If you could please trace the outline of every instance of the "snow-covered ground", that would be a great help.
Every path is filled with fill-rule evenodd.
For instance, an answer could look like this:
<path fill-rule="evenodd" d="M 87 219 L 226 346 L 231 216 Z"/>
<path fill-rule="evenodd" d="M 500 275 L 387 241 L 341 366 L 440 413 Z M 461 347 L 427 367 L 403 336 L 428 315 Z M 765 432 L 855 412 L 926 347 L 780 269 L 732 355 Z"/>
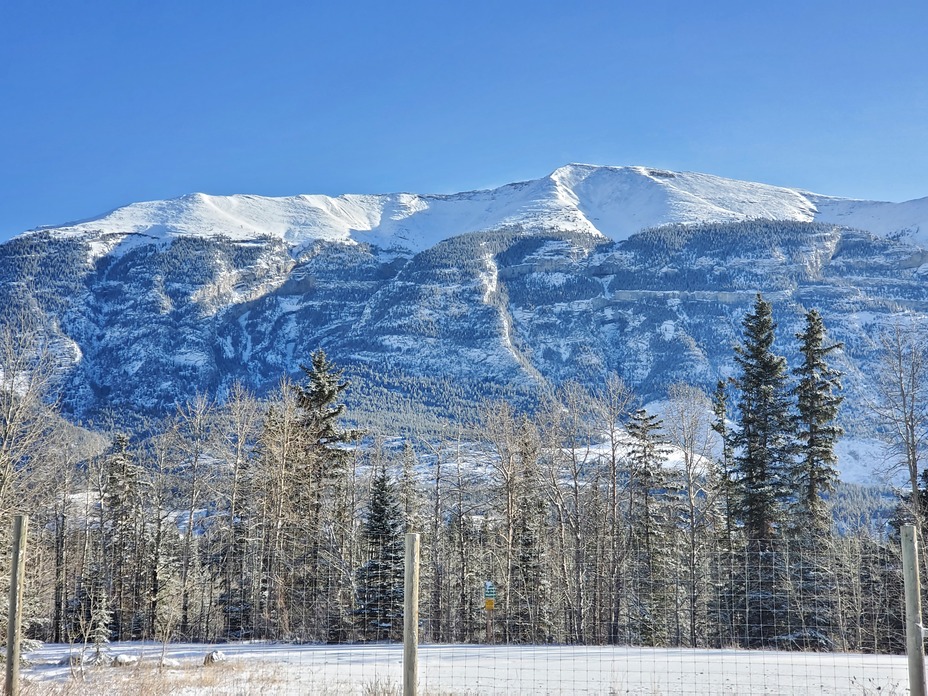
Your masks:
<path fill-rule="evenodd" d="M 703 650 L 589 646 L 424 645 L 420 647 L 419 694 L 647 694 L 651 696 L 737 694 L 831 694 L 880 695 L 908 693 L 905 656 L 728 650 Z M 241 693 L 396 694 L 402 682 L 402 645 L 305 645 L 238 643 L 220 645 L 171 644 L 165 652 L 171 666 L 159 677 L 172 693 Z M 113 683 L 125 685 L 143 677 L 139 665 L 155 666 L 161 655 L 160 643 L 116 643 L 107 647 L 108 654 L 141 657 L 135 666 L 87 668 L 78 694 L 110 693 Z M 62 663 L 80 647 L 49 645 L 27 656 L 32 664 L 22 674 L 39 689 L 40 681 L 51 687 L 71 679 L 77 669 Z M 202 659 L 211 650 L 222 650 L 228 661 L 204 668 Z M 194 683 L 190 676 L 209 670 L 210 679 Z"/>

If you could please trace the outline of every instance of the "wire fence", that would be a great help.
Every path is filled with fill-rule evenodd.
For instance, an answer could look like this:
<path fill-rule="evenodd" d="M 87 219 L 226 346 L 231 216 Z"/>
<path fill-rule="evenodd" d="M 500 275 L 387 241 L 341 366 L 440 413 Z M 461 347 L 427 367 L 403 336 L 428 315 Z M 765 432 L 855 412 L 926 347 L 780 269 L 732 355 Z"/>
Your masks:
<path fill-rule="evenodd" d="M 905 615 L 902 564 L 898 545 L 862 535 L 829 538 L 819 543 L 759 540 L 694 548 L 683 539 L 625 546 L 614 557 L 607 548 L 577 566 L 577 558 L 542 556 L 514 558 L 511 568 L 481 561 L 474 547 L 462 554 L 423 545 L 419 602 L 419 694 L 906 694 Z M 307 541 L 304 553 L 270 576 L 259 567 L 241 569 L 235 578 L 191 578 L 189 592 L 178 586 L 162 602 L 149 636 L 137 616 L 106 614 L 107 635 L 95 631 L 94 592 L 86 592 L 88 606 L 69 605 L 69 643 L 48 646 L 32 655 L 31 679 L 50 680 L 67 673 L 110 693 L 114 671 L 95 668 L 112 662 L 168 668 L 165 679 L 184 681 L 170 670 L 202 661 L 211 651 L 220 650 L 234 667 L 228 693 L 242 688 L 269 693 L 398 693 L 403 680 L 403 549 L 387 546 L 351 573 Z M 108 642 L 122 627 L 137 641 Z M 223 693 L 224 677 L 214 677 L 215 693 Z"/>
<path fill-rule="evenodd" d="M 643 694 L 654 696 L 681 694 L 731 695 L 776 694 L 830 694 L 879 695 L 908 693 L 904 655 L 655 648 L 629 646 L 429 645 L 419 647 L 419 696 L 453 696 L 495 694 Z M 79 688 L 70 691 L 49 689 L 48 693 L 103 694 L 140 693 L 139 684 L 154 684 L 146 693 L 180 693 L 185 687 L 205 689 L 194 693 L 227 694 L 358 694 L 366 696 L 390 696 L 402 693 L 402 645 L 394 644 L 299 645 L 276 643 L 195 644 L 171 643 L 163 652 L 165 669 L 158 669 L 163 654 L 160 644 L 114 643 L 108 649 L 123 668 L 61 665 L 69 658 L 65 646 L 49 645 L 29 656 L 33 665 L 25 670 L 31 694 L 43 693 L 40 687 L 73 678 Z M 225 656 L 226 663 L 202 668 L 205 656 L 217 650 Z"/>

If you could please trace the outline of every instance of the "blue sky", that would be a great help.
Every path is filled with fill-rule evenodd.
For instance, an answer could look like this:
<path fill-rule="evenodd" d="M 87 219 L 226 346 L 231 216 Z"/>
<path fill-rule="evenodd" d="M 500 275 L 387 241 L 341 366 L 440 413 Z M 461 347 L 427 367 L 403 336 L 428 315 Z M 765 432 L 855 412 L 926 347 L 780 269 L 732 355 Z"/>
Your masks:
<path fill-rule="evenodd" d="M 89 217 L 133 201 L 171 197 L 194 191 L 275 195 L 389 191 L 450 192 L 539 177 L 566 163 L 634 164 L 697 171 L 853 197 L 899 200 L 928 196 L 928 2 L 831 1 L 589 2 L 286 2 L 93 0 L 83 3 L 14 0 L 0 5 L 0 240 L 34 226 Z"/>

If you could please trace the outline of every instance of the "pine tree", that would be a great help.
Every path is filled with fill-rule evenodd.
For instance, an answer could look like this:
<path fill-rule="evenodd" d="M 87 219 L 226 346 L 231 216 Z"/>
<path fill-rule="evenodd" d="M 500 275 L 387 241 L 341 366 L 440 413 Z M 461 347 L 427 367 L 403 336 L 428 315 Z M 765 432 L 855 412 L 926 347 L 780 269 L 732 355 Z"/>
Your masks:
<path fill-rule="evenodd" d="M 299 365 L 306 378 L 305 384 L 293 386 L 298 405 L 302 412 L 301 424 L 311 439 L 309 446 L 312 454 L 331 465 L 341 465 L 347 460 L 347 453 L 338 446 L 355 439 L 356 434 L 341 427 L 339 421 L 344 414 L 346 406 L 340 400 L 350 383 L 343 379 L 344 371 L 340 369 L 330 360 L 321 348 L 311 354 L 310 366 Z"/>
<path fill-rule="evenodd" d="M 732 434 L 728 428 L 728 398 L 725 380 L 719 380 L 713 393 L 712 404 L 714 418 L 710 426 L 719 439 L 721 446 L 720 456 L 716 463 L 715 479 L 719 488 L 718 500 L 724 516 L 724 527 L 723 546 L 726 551 L 731 552 L 734 546 L 735 524 L 733 477 L 734 453 L 732 443 Z"/>
<path fill-rule="evenodd" d="M 369 512 L 362 531 L 368 546 L 368 561 L 357 571 L 358 605 L 355 613 L 362 633 L 366 638 L 373 640 L 398 639 L 402 633 L 404 566 L 403 531 L 405 526 L 400 503 L 384 466 L 375 475 L 371 487 Z"/>
<path fill-rule="evenodd" d="M 345 412 L 345 405 L 341 400 L 350 383 L 343 379 L 343 372 L 330 361 L 320 348 L 311 355 L 311 366 L 300 365 L 306 377 L 305 383 L 291 386 L 297 405 L 298 451 L 293 453 L 293 467 L 292 476 L 294 503 L 308 524 L 310 538 L 321 533 L 326 513 L 336 514 L 341 511 L 323 509 L 324 496 L 347 476 L 347 466 L 351 455 L 344 445 L 358 438 L 359 433 L 342 427 L 340 421 Z"/>
<path fill-rule="evenodd" d="M 133 616 L 133 607 L 137 605 L 141 592 L 143 563 L 140 557 L 142 517 L 142 468 L 136 464 L 129 450 L 129 437 L 119 432 L 114 438 L 111 451 L 102 462 L 101 516 L 103 524 L 101 528 L 104 557 L 105 562 L 109 569 L 113 608 L 112 622 L 114 634 L 121 640 L 139 636 L 143 628 L 140 618 Z"/>
<path fill-rule="evenodd" d="M 827 355 L 841 347 L 840 343 L 826 345 L 824 324 L 818 312 L 814 309 L 807 312 L 805 330 L 797 335 L 804 362 L 792 372 L 800 379 L 792 393 L 797 397 L 797 428 L 800 445 L 798 458 L 789 477 L 798 491 L 790 510 L 789 533 L 795 544 L 791 558 L 792 585 L 798 590 L 795 612 L 802 629 L 791 631 L 796 646 L 830 650 L 834 647 L 833 637 L 837 626 L 836 581 L 829 539 L 832 526 L 831 514 L 824 496 L 833 491 L 838 478 L 834 447 L 843 430 L 835 422 L 842 397 L 833 392 L 840 389 L 840 372 L 827 365 Z"/>
<path fill-rule="evenodd" d="M 104 646 L 110 644 L 111 632 L 110 626 L 112 619 L 112 613 L 110 609 L 109 602 L 105 588 L 102 583 L 97 586 L 91 601 L 89 640 L 93 643 L 98 663 Z"/>
<path fill-rule="evenodd" d="M 814 309 L 806 313 L 806 330 L 795 335 L 800 341 L 800 351 L 803 357 L 803 363 L 793 371 L 800 381 L 793 391 L 797 399 L 797 417 L 800 457 L 793 467 L 790 478 L 798 490 L 791 516 L 794 529 L 797 534 L 817 536 L 827 534 L 831 527 L 831 517 L 823 496 L 832 492 L 838 479 L 837 462 L 834 447 L 844 430 L 835 422 L 843 397 L 834 393 L 841 389 L 840 379 L 841 373 L 828 365 L 827 358 L 830 353 L 841 348 L 841 343 L 826 345 L 824 324 L 818 312 Z"/>
<path fill-rule="evenodd" d="M 644 645 L 666 645 L 669 627 L 669 605 L 672 550 L 675 525 L 674 512 L 674 488 L 664 464 L 669 451 L 662 434 L 662 420 L 640 408 L 632 416 L 627 429 L 632 440 L 629 450 L 629 505 L 628 520 L 632 536 L 632 554 L 636 566 L 637 600 L 633 613 L 632 628 Z"/>
<path fill-rule="evenodd" d="M 746 647 L 773 645 L 788 629 L 790 618 L 785 592 L 788 580 L 784 556 L 774 541 L 779 538 L 785 509 L 790 497 L 790 475 L 795 451 L 794 426 L 786 380 L 786 360 L 772 351 L 775 326 L 771 305 L 758 294 L 752 311 L 743 319 L 744 343 L 736 347 L 736 362 L 742 372 L 736 384 L 740 390 L 738 431 L 734 435 L 737 508 L 744 526 L 748 553 L 744 576 L 736 580 L 735 596 L 743 598 L 744 606 L 734 610 L 744 617 Z"/>
<path fill-rule="evenodd" d="M 786 360 L 772 351 L 775 326 L 772 315 L 772 306 L 758 294 L 752 311 L 743 319 L 744 343 L 736 347 L 735 360 L 742 373 L 736 383 L 740 390 L 739 413 L 739 429 L 734 435 L 734 444 L 739 448 L 734 461 L 737 480 L 737 499 L 739 511 L 748 538 L 763 548 L 776 537 L 789 494 L 789 475 L 795 450 L 794 429 L 786 380 Z"/>
<path fill-rule="evenodd" d="M 336 530 L 350 523 L 344 492 L 350 485 L 348 466 L 352 456 L 345 445 L 358 437 L 358 433 L 342 427 L 340 422 L 345 413 L 344 394 L 349 385 L 341 370 L 320 349 L 311 354 L 310 366 L 300 365 L 306 379 L 303 383 L 292 387 L 298 412 L 298 446 L 294 456 L 290 485 L 291 509 L 296 515 L 292 532 L 299 537 L 302 570 L 294 580 L 299 593 L 301 616 L 325 615 L 325 626 L 304 626 L 304 632 L 309 631 L 326 640 L 343 640 L 350 627 L 348 621 L 350 609 L 345 603 L 352 596 L 345 581 L 351 576 L 343 571 L 349 564 L 345 538 Z"/>
<path fill-rule="evenodd" d="M 518 466 L 516 476 L 514 548 L 511 582 L 508 595 L 511 606 L 506 609 L 510 623 L 511 638 L 516 642 L 533 643 L 551 642 L 553 631 L 550 602 L 550 580 L 544 559 L 545 541 L 547 529 L 547 506 L 542 494 L 538 461 L 540 456 L 539 435 L 533 424 L 525 417 L 519 421 L 516 446 Z"/>
<path fill-rule="evenodd" d="M 650 414 L 644 409 L 639 409 L 633 414 L 627 428 L 631 441 L 628 455 L 631 468 L 629 487 L 634 496 L 630 501 L 630 518 L 636 525 L 635 533 L 646 552 L 650 554 L 658 542 L 661 531 L 661 515 L 660 502 L 664 498 L 669 485 L 667 474 L 663 466 L 669 451 L 662 435 L 662 420 L 655 415 Z"/>

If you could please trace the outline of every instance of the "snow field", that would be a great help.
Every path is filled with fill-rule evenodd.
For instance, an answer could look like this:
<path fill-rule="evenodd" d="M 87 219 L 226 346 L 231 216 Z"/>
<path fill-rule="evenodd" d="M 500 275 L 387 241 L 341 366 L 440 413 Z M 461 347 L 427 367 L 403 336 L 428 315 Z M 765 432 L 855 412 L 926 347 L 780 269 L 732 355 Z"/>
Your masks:
<path fill-rule="evenodd" d="M 424 645 L 419 648 L 419 692 L 422 696 L 480 694 L 646 694 L 654 696 L 677 694 L 707 695 L 804 694 L 876 696 L 907 693 L 906 656 L 830 653 L 583 646 Z M 85 667 L 83 681 L 74 681 L 80 668 L 66 666 L 68 655 L 79 653 L 82 646 L 48 645 L 28 655 L 30 666 L 22 671 L 30 694 L 187 694 L 358 694 L 373 696 L 402 693 L 402 646 L 398 644 L 356 645 L 299 645 L 256 643 L 168 645 L 165 652 L 167 669 L 157 672 L 162 646 L 158 643 L 114 643 L 106 647 L 107 654 L 138 657 L 125 667 Z M 203 657 L 214 649 L 224 653 L 228 661 L 213 666 L 203 667 Z"/>
<path fill-rule="evenodd" d="M 301 195 L 286 197 L 266 197 L 250 195 L 214 196 L 196 193 L 168 200 L 133 203 L 92 219 L 44 228 L 61 237 L 86 236 L 94 242 L 93 257 L 110 252 L 130 234 L 159 239 L 188 235 L 209 237 L 221 234 L 242 242 L 265 236 L 277 237 L 296 247 L 318 240 L 347 243 L 370 243 L 386 249 L 405 249 L 416 253 L 458 234 L 504 228 L 520 228 L 527 232 L 544 229 L 587 233 L 620 241 L 643 229 L 674 223 L 731 222 L 758 219 L 825 222 L 868 230 L 880 236 L 900 235 L 917 244 L 928 244 L 928 198 L 898 203 L 844 199 L 781 187 L 689 172 L 671 172 L 638 166 L 621 167 L 569 164 L 542 178 L 491 189 L 444 195 L 394 194 Z"/>

